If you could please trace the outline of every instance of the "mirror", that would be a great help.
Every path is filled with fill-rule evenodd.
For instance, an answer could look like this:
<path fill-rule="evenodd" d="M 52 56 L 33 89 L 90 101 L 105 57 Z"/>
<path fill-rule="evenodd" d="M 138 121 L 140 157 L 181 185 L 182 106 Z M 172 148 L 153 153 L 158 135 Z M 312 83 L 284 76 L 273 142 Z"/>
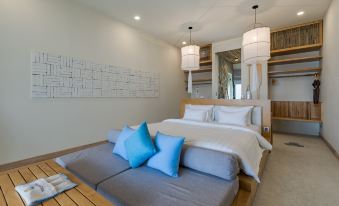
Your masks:
<path fill-rule="evenodd" d="M 218 99 L 241 99 L 242 95 L 241 94 L 241 48 L 233 50 L 227 51 L 217 53 L 218 59 Z"/>

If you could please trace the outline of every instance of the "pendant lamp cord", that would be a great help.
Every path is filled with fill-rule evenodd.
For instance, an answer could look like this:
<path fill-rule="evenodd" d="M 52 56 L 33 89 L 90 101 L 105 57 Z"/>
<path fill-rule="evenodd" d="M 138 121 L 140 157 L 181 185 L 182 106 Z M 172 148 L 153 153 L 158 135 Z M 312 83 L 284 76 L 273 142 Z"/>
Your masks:
<path fill-rule="evenodd" d="M 254 9 L 255 13 L 254 22 L 254 28 L 256 28 L 257 22 L 257 18 L 256 17 L 257 13 L 257 9 L 260 7 L 257 5 L 255 5 L 251 8 Z"/>
<path fill-rule="evenodd" d="M 190 45 L 192 45 L 191 38 L 191 32 L 193 28 L 194 27 L 190 27 L 188 28 L 190 32 Z"/>

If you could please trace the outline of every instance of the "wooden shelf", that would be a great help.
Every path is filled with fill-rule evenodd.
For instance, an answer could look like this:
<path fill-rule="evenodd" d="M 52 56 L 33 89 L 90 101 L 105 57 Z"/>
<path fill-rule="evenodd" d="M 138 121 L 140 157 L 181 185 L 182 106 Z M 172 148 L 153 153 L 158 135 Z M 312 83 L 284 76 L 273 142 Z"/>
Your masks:
<path fill-rule="evenodd" d="M 205 69 L 201 69 L 192 71 L 192 73 L 201 73 L 208 72 L 212 72 L 212 68 L 209 68 Z M 186 73 L 188 73 L 188 71 L 183 71 Z"/>
<path fill-rule="evenodd" d="M 316 51 L 320 49 L 322 46 L 322 44 L 312 44 L 314 45 L 309 45 L 296 47 L 283 49 L 276 50 L 272 50 L 271 52 L 271 56 L 286 55 L 299 53 L 304 52 Z"/>
<path fill-rule="evenodd" d="M 318 119 L 300 119 L 296 118 L 280 117 L 272 117 L 273 120 L 277 120 L 292 121 L 299 121 L 303 122 L 316 123 L 322 123 L 322 121 Z"/>
<path fill-rule="evenodd" d="M 200 79 L 192 80 L 192 83 L 199 83 L 203 82 L 212 81 L 212 78 L 208 78 L 204 79 Z M 185 80 L 186 83 L 189 81 Z"/>
<path fill-rule="evenodd" d="M 269 66 L 276 65 L 290 64 L 306 62 L 318 61 L 322 59 L 322 56 L 315 56 L 311 57 L 306 57 L 294 58 L 278 60 L 274 60 L 268 61 L 268 64 Z"/>
<path fill-rule="evenodd" d="M 204 61 L 200 61 L 200 65 L 203 65 L 212 64 L 212 60 L 208 60 Z"/>
<path fill-rule="evenodd" d="M 282 74 L 299 73 L 312 72 L 317 72 L 321 71 L 321 68 L 301 68 L 297 69 L 294 69 L 284 70 L 268 71 L 268 73 L 269 75 Z"/>
<path fill-rule="evenodd" d="M 269 75 L 269 78 L 281 78 L 296 77 L 311 76 L 313 76 L 317 74 L 320 75 L 320 73 L 316 72 L 312 72 L 314 73 L 299 74 L 295 74 L 279 75 Z"/>
<path fill-rule="evenodd" d="M 213 83 L 211 82 L 195 82 L 197 83 L 192 83 L 192 85 L 209 85 Z"/>

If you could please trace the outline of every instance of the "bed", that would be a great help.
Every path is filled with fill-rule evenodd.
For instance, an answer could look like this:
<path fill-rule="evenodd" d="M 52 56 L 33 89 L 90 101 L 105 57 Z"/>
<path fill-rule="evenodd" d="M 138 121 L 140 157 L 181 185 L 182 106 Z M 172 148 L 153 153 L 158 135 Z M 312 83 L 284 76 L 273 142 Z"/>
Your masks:
<path fill-rule="evenodd" d="M 272 148 L 271 115 L 270 100 L 222 100 L 200 99 L 185 99 L 181 101 L 180 110 L 180 119 L 168 119 L 158 123 L 149 124 L 149 130 L 152 136 L 158 131 L 168 134 L 186 136 L 185 144 L 233 154 L 237 156 L 242 170 L 239 176 L 240 189 L 232 205 L 251 205 L 253 201 L 257 187 L 260 182 L 260 177 L 262 174 L 269 152 Z M 186 105 L 203 105 L 226 106 L 252 106 L 260 111 L 255 118 L 257 122 L 256 129 L 231 125 L 223 125 L 212 122 L 199 122 L 182 119 L 185 113 Z"/>
<path fill-rule="evenodd" d="M 117 205 L 219 205 L 248 206 L 252 204 L 257 187 L 271 146 L 272 138 L 270 131 L 271 127 L 270 101 L 223 100 L 191 99 L 186 99 L 181 101 L 180 112 L 180 119 L 168 119 L 161 122 L 148 124 L 149 131 L 153 137 L 157 131 L 168 134 L 185 136 L 185 143 L 181 153 L 179 177 L 173 178 L 145 165 L 135 169 L 130 168 L 128 162 L 119 156 L 111 153 L 121 131 L 112 129 L 108 136 L 109 143 L 56 158 L 58 163 L 71 171 L 105 197 Z M 207 105 L 228 106 L 255 106 L 257 113 L 252 120 L 255 124 L 255 128 L 218 124 L 214 122 L 206 122 L 188 121 L 182 118 L 188 104 L 193 105 Z M 239 174 L 239 166 L 243 172 Z"/>

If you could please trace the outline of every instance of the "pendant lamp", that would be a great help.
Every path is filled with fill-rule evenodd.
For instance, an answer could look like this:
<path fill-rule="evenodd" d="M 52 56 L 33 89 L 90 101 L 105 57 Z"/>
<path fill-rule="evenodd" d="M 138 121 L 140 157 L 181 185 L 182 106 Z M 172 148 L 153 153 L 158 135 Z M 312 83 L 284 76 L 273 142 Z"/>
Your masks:
<path fill-rule="evenodd" d="M 255 18 L 254 25 L 253 29 L 250 30 L 243 34 L 243 40 L 242 44 L 243 50 L 243 59 L 245 64 L 250 65 L 261 63 L 266 61 L 270 59 L 270 28 L 268 27 L 263 27 L 258 25 L 261 25 L 256 22 L 256 11 L 259 7 L 258 5 L 254 5 L 252 8 L 255 12 Z"/>
<path fill-rule="evenodd" d="M 181 51 L 182 59 L 181 66 L 182 70 L 187 71 L 189 71 L 188 80 L 188 93 L 192 93 L 192 76 L 191 71 L 198 70 L 199 70 L 200 66 L 200 47 L 195 45 L 192 45 L 191 36 L 191 32 L 193 28 L 194 27 L 189 27 L 190 37 L 190 45 L 181 48 Z"/>

